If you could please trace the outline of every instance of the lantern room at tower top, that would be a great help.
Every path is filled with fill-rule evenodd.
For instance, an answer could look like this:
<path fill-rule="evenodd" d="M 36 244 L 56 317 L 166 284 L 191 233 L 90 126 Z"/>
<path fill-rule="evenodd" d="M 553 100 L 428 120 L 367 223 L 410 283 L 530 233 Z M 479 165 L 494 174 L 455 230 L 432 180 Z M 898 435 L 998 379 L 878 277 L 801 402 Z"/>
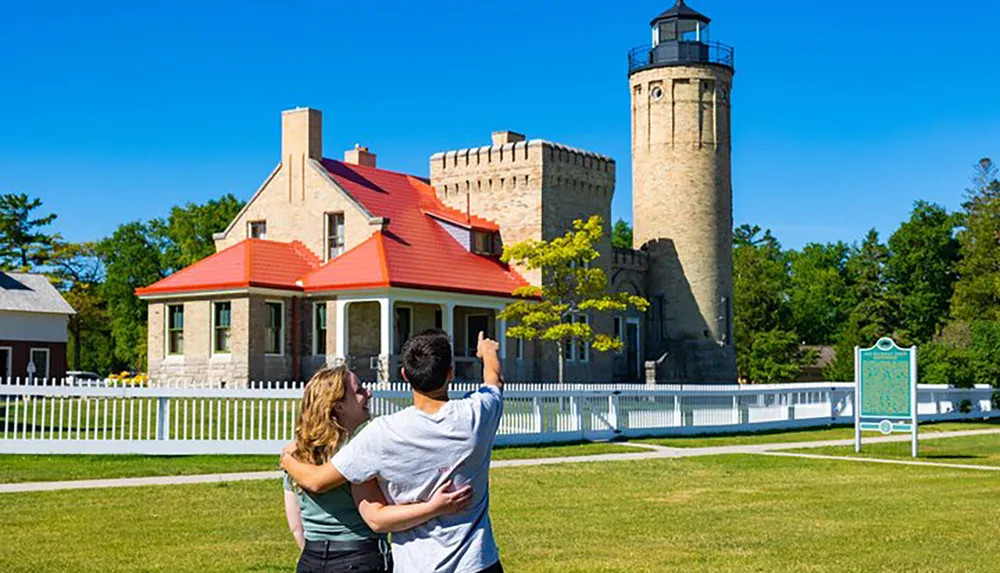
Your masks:
<path fill-rule="evenodd" d="M 720 65 L 733 69 L 733 48 L 725 44 L 710 41 L 709 30 L 710 18 L 698 12 L 685 4 L 684 0 L 677 0 L 675 5 L 652 20 L 650 24 L 652 29 L 652 44 L 635 48 L 629 52 L 629 74 L 648 68 L 675 65 L 705 64 Z"/>

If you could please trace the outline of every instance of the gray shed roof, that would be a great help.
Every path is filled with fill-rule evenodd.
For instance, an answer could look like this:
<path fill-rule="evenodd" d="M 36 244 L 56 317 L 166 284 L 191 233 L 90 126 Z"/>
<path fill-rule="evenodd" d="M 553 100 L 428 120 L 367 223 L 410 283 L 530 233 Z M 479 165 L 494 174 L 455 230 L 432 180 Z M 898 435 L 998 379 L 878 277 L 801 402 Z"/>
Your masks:
<path fill-rule="evenodd" d="M 0 272 L 0 311 L 12 311 L 63 314 L 75 314 L 74 310 L 63 298 L 60 294 L 44 275 L 20 273 L 8 273 Z"/>

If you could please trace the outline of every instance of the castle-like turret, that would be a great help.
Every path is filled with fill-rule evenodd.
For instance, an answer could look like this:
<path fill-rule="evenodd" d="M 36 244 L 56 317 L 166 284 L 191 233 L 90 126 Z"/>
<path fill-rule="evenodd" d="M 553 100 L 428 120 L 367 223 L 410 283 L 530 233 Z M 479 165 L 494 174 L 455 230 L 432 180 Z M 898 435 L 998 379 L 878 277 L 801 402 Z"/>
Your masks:
<path fill-rule="evenodd" d="M 709 382 L 735 382 L 736 374 L 733 342 L 732 215 L 730 117 L 730 94 L 734 72 L 732 47 L 709 41 L 709 19 L 680 1 L 652 21 L 652 45 L 633 49 L 629 55 L 629 81 L 631 93 L 634 244 L 649 252 L 648 292 L 653 306 L 647 326 L 646 358 L 658 361 L 657 379 Z"/>

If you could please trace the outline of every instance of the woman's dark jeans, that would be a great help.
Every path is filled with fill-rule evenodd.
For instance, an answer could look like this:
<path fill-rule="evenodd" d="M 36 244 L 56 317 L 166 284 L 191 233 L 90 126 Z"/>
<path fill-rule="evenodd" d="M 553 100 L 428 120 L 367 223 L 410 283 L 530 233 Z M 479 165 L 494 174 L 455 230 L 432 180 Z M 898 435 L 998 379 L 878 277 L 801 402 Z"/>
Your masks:
<path fill-rule="evenodd" d="M 391 554 L 384 558 L 376 546 L 364 549 L 349 551 L 337 551 L 307 546 L 301 555 L 296 569 L 297 573 L 388 573 L 392 571 L 392 565 Z"/>

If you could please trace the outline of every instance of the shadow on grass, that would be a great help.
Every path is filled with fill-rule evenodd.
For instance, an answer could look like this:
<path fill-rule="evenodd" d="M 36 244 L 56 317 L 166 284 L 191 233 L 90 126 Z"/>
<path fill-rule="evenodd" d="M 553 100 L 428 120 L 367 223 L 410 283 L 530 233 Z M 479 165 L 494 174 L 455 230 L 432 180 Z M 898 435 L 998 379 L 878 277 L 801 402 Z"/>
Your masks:
<path fill-rule="evenodd" d="M 983 459 L 987 456 L 968 455 L 964 455 L 954 454 L 950 455 L 940 454 L 935 455 L 920 455 L 921 458 L 946 460 L 951 459 L 963 459 L 967 460 L 972 459 Z"/>

